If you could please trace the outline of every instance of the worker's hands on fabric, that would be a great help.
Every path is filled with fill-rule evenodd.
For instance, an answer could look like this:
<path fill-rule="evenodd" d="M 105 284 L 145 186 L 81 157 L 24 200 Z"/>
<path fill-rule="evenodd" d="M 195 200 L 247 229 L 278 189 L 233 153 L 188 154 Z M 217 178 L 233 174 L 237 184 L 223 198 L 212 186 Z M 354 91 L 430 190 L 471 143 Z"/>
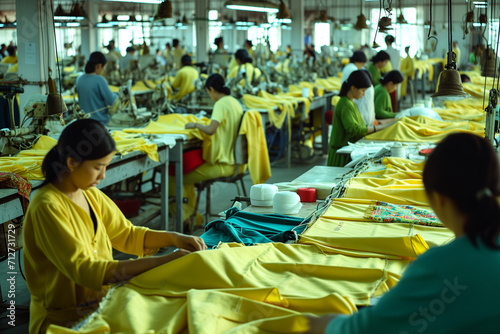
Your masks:
<path fill-rule="evenodd" d="M 198 123 L 190 122 L 188 123 L 186 123 L 185 128 L 186 129 L 192 129 L 196 128 L 196 124 Z"/>
<path fill-rule="evenodd" d="M 305 316 L 309 322 L 309 330 L 304 333 L 307 334 L 324 333 L 326 328 L 330 321 L 334 319 L 337 315 L 338 314 L 329 314 L 318 317 L 309 315 Z"/>
<path fill-rule="evenodd" d="M 178 248 L 171 253 L 165 256 L 169 260 L 166 262 L 169 262 L 184 256 L 190 254 L 191 252 L 191 251 L 184 249 Z"/>
<path fill-rule="evenodd" d="M 202 238 L 196 236 L 192 236 L 181 234 L 176 234 L 175 244 L 178 248 L 187 250 L 192 251 L 206 250 L 207 248 Z"/>

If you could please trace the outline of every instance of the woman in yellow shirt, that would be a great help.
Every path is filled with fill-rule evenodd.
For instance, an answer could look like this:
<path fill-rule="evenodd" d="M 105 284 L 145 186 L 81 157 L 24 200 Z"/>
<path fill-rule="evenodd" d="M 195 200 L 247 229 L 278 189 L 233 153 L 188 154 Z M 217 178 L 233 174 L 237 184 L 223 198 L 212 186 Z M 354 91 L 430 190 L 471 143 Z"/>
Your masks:
<path fill-rule="evenodd" d="M 102 124 L 95 120 L 85 119 L 71 123 L 64 129 L 57 144 L 47 154 L 41 167 L 46 179 L 39 190 L 35 193 L 26 213 L 23 235 L 24 241 L 24 264 L 27 284 L 31 293 L 30 316 L 30 333 L 45 333 L 49 325 L 71 326 L 85 315 L 97 309 L 100 299 L 106 294 L 109 284 L 125 281 L 150 269 L 171 261 L 193 251 L 206 249 L 203 239 L 171 232 L 162 232 L 132 225 L 110 199 L 95 187 L 105 176 L 105 172 L 115 152 L 115 143 Z M 113 259 L 112 249 L 139 256 L 154 254 L 160 247 L 177 246 L 179 250 L 168 255 L 142 258 L 136 260 L 118 261 Z"/>
<path fill-rule="evenodd" d="M 18 58 L 16 54 L 17 49 L 18 48 L 12 45 L 7 46 L 7 50 L 8 56 L 2 59 L 1 63 L 11 64 L 15 64 L 18 62 Z"/>
<path fill-rule="evenodd" d="M 237 67 L 234 67 L 228 76 L 228 78 L 233 78 L 237 76 L 239 70 L 243 71 L 245 72 L 250 84 L 259 79 L 261 75 L 260 69 L 256 68 L 251 64 L 253 60 L 246 49 L 239 49 L 235 54 L 235 58 L 238 65 Z M 240 84 L 244 85 L 244 80 L 240 80 Z"/>
<path fill-rule="evenodd" d="M 238 129 L 243 113 L 242 107 L 238 100 L 230 96 L 230 92 L 229 88 L 225 86 L 225 82 L 222 76 L 218 74 L 212 74 L 205 83 L 205 87 L 209 95 L 215 102 L 210 123 L 206 125 L 199 123 L 187 123 L 185 129 L 198 129 L 209 137 L 203 141 L 203 159 L 205 162 L 193 171 L 185 174 L 183 179 L 184 185 L 183 189 L 184 195 L 189 201 L 183 205 L 183 218 L 188 219 L 194 212 L 196 200 L 195 184 L 206 180 L 233 175 L 236 170 L 233 152 Z M 175 188 L 175 183 L 170 182 L 172 195 Z"/>
<path fill-rule="evenodd" d="M 182 68 L 177 71 L 174 81 L 172 84 L 172 89 L 179 89 L 173 97 L 173 101 L 179 101 L 185 96 L 191 93 L 195 90 L 194 83 L 195 80 L 198 79 L 199 75 L 198 71 L 192 66 L 192 60 L 189 55 L 185 55 L 181 57 Z"/>

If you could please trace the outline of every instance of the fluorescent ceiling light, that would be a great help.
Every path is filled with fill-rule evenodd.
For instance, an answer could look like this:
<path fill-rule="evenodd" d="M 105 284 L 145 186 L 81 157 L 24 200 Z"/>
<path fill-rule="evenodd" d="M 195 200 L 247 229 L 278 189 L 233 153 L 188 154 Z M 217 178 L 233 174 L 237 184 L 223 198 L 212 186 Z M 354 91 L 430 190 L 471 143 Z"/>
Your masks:
<path fill-rule="evenodd" d="M 236 23 L 235 21 L 235 25 L 240 26 L 252 26 L 256 24 L 254 22 L 242 21 L 237 21 Z"/>
<path fill-rule="evenodd" d="M 208 19 L 211 20 L 217 20 L 218 18 L 218 11 L 216 10 L 209 10 L 208 15 Z"/>
<path fill-rule="evenodd" d="M 130 17 L 129 15 L 118 15 L 117 18 L 118 21 L 129 21 Z"/>
<path fill-rule="evenodd" d="M 265 1 L 249 0 L 230 0 L 225 3 L 225 7 L 229 9 L 238 10 L 258 12 L 277 13 L 279 12 L 279 5 L 275 4 L 266 0 Z"/>
<path fill-rule="evenodd" d="M 487 5 L 487 2 L 485 1 L 473 1 L 473 4 L 478 5 Z"/>
<path fill-rule="evenodd" d="M 68 27 L 79 27 L 80 25 L 80 23 L 78 22 L 69 22 L 65 25 Z"/>
<path fill-rule="evenodd" d="M 481 5 L 475 4 L 475 8 L 487 8 L 487 5 Z"/>
<path fill-rule="evenodd" d="M 137 3 L 154 4 L 158 4 L 162 1 L 156 0 L 103 0 L 101 1 L 119 2 Z"/>
<path fill-rule="evenodd" d="M 84 20 L 85 18 L 81 16 L 54 16 L 54 20 L 65 21 L 71 21 L 80 20 Z"/>

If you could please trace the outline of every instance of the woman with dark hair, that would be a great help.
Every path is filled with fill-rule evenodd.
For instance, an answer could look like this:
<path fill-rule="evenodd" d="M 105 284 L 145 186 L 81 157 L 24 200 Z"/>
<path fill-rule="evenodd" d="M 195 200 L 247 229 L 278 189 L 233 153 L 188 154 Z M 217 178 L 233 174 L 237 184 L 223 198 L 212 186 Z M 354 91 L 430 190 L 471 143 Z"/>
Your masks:
<path fill-rule="evenodd" d="M 105 178 L 105 172 L 115 153 L 115 143 L 102 124 L 93 119 L 82 119 L 69 124 L 63 131 L 57 144 L 47 154 L 41 167 L 46 179 L 41 187 L 36 191 L 28 207 L 23 228 L 24 246 L 24 264 L 27 284 L 31 294 L 30 319 L 30 333 L 45 333 L 48 326 L 52 324 L 69 327 L 84 316 L 97 309 L 99 302 L 109 289 L 109 284 L 125 281 L 150 269 L 171 261 L 191 252 L 207 248 L 202 239 L 172 232 L 155 231 L 132 225 L 113 202 L 95 186 Z M 160 247 L 177 246 L 180 250 L 167 255 L 122 261 L 113 260 L 113 248 L 122 252 L 139 256 L 153 255 Z"/>
<path fill-rule="evenodd" d="M 318 318 L 309 316 L 310 333 L 442 333 L 498 333 L 498 320 L 500 316 L 498 283 L 500 279 L 500 171 L 497 153 L 486 139 L 469 133 L 456 133 L 448 136 L 433 150 L 424 168 L 423 179 L 429 203 L 441 222 L 455 233 L 456 239 L 444 246 L 430 249 L 409 265 L 398 284 L 382 297 L 375 306 L 364 308 L 353 315 L 329 315 Z"/>
<path fill-rule="evenodd" d="M 195 90 L 194 81 L 199 78 L 199 74 L 196 68 L 192 67 L 192 58 L 188 55 L 184 55 L 181 59 L 182 66 L 177 72 L 173 83 L 172 84 L 172 89 L 178 90 L 173 97 L 173 101 L 179 101 L 185 96 L 191 93 Z"/>
<path fill-rule="evenodd" d="M 216 37 L 214 41 L 214 45 L 216 46 L 216 50 L 213 52 L 216 54 L 227 53 L 227 52 L 224 47 L 224 44 L 223 37 Z"/>
<path fill-rule="evenodd" d="M 330 139 L 330 147 L 327 165 L 341 167 L 345 166 L 350 160 L 349 156 L 337 154 L 337 150 L 345 146 L 350 142 L 354 142 L 360 139 L 367 134 L 383 129 L 389 124 L 366 126 L 362 117 L 354 100 L 362 98 L 367 90 L 371 85 L 370 79 L 363 71 L 359 70 L 351 73 L 347 81 L 342 84 L 340 95 L 341 97 L 335 108 Z"/>
<path fill-rule="evenodd" d="M 256 68 L 251 64 L 253 60 L 246 49 L 239 49 L 235 54 L 235 59 L 238 66 L 234 67 L 229 74 L 227 78 L 235 78 L 238 73 L 238 71 L 242 71 L 246 73 L 250 83 L 255 80 L 259 79 L 261 75 L 260 69 Z M 245 81 L 242 81 L 243 86 Z"/>
<path fill-rule="evenodd" d="M 90 118 L 97 120 L 104 125 L 106 125 L 110 119 L 108 112 L 108 108 L 113 104 L 117 97 L 116 94 L 113 94 L 105 78 L 101 74 L 107 61 L 105 55 L 100 52 L 93 52 L 90 56 L 88 61 L 85 66 L 85 74 L 79 76 L 76 82 L 76 88 L 78 95 L 78 99 L 81 110 L 87 113 L 90 113 Z"/>
<path fill-rule="evenodd" d="M 374 101 L 375 105 L 375 113 L 377 119 L 383 119 L 394 118 L 396 114 L 393 111 L 390 94 L 396 91 L 399 85 L 403 82 L 404 78 L 400 71 L 396 70 L 392 70 L 383 76 L 379 81 L 380 82 L 375 88 L 375 97 Z"/>
<path fill-rule="evenodd" d="M 372 63 L 368 66 L 368 70 L 369 70 L 372 76 L 373 82 L 375 86 L 378 84 L 380 79 L 382 75 L 381 73 L 381 69 L 390 61 L 390 57 L 388 53 L 384 51 L 379 51 L 371 60 Z"/>
<path fill-rule="evenodd" d="M 198 123 L 186 123 L 185 129 L 197 129 L 209 136 L 203 140 L 203 157 L 204 163 L 192 171 L 184 175 L 183 179 L 184 185 L 184 197 L 189 199 L 183 206 L 183 218 L 185 221 L 185 227 L 188 227 L 188 220 L 194 212 L 196 200 L 195 184 L 207 180 L 219 177 L 230 176 L 234 174 L 236 169 L 233 152 L 235 140 L 237 135 L 238 129 L 243 113 L 242 107 L 238 100 L 230 96 L 230 90 L 225 84 L 223 77 L 219 74 L 213 74 L 208 77 L 205 84 L 205 88 L 210 97 L 215 101 L 211 118 L 209 125 Z M 175 194 L 175 183 L 170 181 L 170 195 Z"/>

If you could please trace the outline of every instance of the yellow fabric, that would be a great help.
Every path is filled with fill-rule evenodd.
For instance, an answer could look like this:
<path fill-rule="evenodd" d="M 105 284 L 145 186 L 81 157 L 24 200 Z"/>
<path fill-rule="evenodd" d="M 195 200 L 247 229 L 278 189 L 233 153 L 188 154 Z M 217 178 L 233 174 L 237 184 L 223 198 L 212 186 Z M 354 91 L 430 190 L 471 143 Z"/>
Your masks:
<path fill-rule="evenodd" d="M 194 81 L 199 77 L 198 71 L 191 66 L 184 66 L 177 72 L 173 83 L 172 84 L 172 88 L 175 89 L 179 88 L 179 91 L 174 95 L 173 100 L 178 101 L 186 95 L 194 91 L 195 89 L 194 85 Z"/>
<path fill-rule="evenodd" d="M 228 65 L 228 69 L 227 71 L 228 73 L 232 73 L 234 70 L 234 69 L 238 67 L 238 62 L 237 64 L 236 60 L 234 56 L 232 56 L 230 61 Z"/>
<path fill-rule="evenodd" d="M 350 314 L 356 309 L 354 305 L 368 305 L 370 298 L 384 293 L 398 281 L 409 260 L 374 257 L 353 257 L 335 253 L 312 245 L 290 244 L 265 244 L 249 247 L 241 247 L 231 244 L 224 244 L 218 249 L 190 254 L 165 265 L 153 269 L 132 279 L 126 285 L 113 289 L 98 311 L 89 318 L 78 332 L 83 333 L 97 333 L 105 329 L 109 332 L 125 332 L 144 333 L 149 331 L 175 333 L 240 333 L 244 332 L 259 333 L 280 333 L 299 332 L 304 330 L 297 312 L 328 313 L 332 312 Z M 53 326 L 51 330 L 62 330 Z"/>
<path fill-rule="evenodd" d="M 18 63 L 13 64 L 10 68 L 9 68 L 7 72 L 18 72 Z"/>
<path fill-rule="evenodd" d="M 188 136 L 188 139 L 196 139 L 203 140 L 207 136 L 197 129 L 185 129 L 185 125 L 190 122 L 197 122 L 201 124 L 207 125 L 210 123 L 210 119 L 206 118 L 199 119 L 193 115 L 171 114 L 161 116 L 155 121 L 150 121 L 146 127 L 142 128 L 128 128 L 123 130 L 123 132 L 130 133 L 153 134 L 162 134 L 166 133 L 179 134 L 184 134 Z"/>
<path fill-rule="evenodd" d="M 327 78 L 318 78 L 316 79 L 316 83 L 321 87 L 328 91 L 340 91 L 341 87 L 341 78 L 335 77 L 331 77 Z"/>
<path fill-rule="evenodd" d="M 447 122 L 435 120 L 422 116 L 414 116 L 410 117 L 402 117 L 399 121 L 384 129 L 368 135 L 364 138 L 368 140 L 384 140 L 410 142 L 439 142 L 450 133 L 459 132 L 464 132 L 473 133 L 477 135 L 484 136 L 484 124 L 466 121 L 458 122 Z"/>
<path fill-rule="evenodd" d="M 257 96 L 248 94 L 243 95 L 242 99 L 243 103 L 247 108 L 254 109 L 263 109 L 267 110 L 269 118 L 270 123 L 278 129 L 281 129 L 285 120 L 290 120 L 290 116 L 294 117 L 295 113 L 292 103 L 289 102 L 285 103 L 280 103 L 277 101 L 272 101 L 266 98 L 271 94 L 265 93 L 261 90 Z M 278 108 L 281 112 L 277 114 L 274 108 Z"/>
<path fill-rule="evenodd" d="M 401 61 L 400 66 L 400 70 L 404 76 L 404 80 L 401 85 L 401 96 L 406 96 L 408 79 L 409 80 L 414 77 L 415 73 L 415 63 L 413 57 L 412 59 L 409 55 Z"/>
<path fill-rule="evenodd" d="M 133 226 L 123 215 L 115 204 L 99 190 L 93 187 L 83 192 L 97 220 L 97 228 L 95 234 L 92 219 L 81 208 L 51 184 L 47 184 L 36 192 L 28 208 L 23 228 L 24 248 L 24 267 L 27 283 L 31 294 L 30 333 L 42 333 L 49 324 L 53 323 L 65 326 L 85 315 L 86 306 L 94 304 L 106 293 L 107 287 L 103 286 L 103 279 L 110 279 L 117 265 L 117 261 L 113 260 L 112 247 L 124 252 L 141 256 L 144 252 L 144 238 L 147 228 Z"/>
<path fill-rule="evenodd" d="M 31 149 L 19 152 L 15 157 L 0 157 L 0 171 L 5 172 L 11 172 L 22 176 L 30 180 L 44 180 L 41 168 L 42 163 L 45 156 L 50 149 L 57 144 L 57 140 L 47 136 L 41 136 Z M 157 144 L 147 142 L 144 138 L 133 137 L 124 133 L 119 131 L 115 131 L 112 136 L 116 144 L 118 153 L 124 155 L 131 151 L 138 150 L 147 154 L 154 161 L 158 161 Z"/>
<path fill-rule="evenodd" d="M 483 100 L 475 98 L 468 98 L 463 100 L 455 101 L 444 101 L 444 105 L 446 109 L 442 109 L 434 108 L 435 111 L 441 116 L 443 120 L 456 121 L 471 120 L 469 121 L 481 122 L 485 120 L 485 112 L 483 106 Z"/>
<path fill-rule="evenodd" d="M 215 133 L 204 140 L 203 147 L 203 159 L 210 164 L 221 163 L 233 165 L 234 163 L 234 144 L 243 112 L 242 107 L 238 100 L 237 100 L 231 96 L 225 96 L 217 101 L 214 106 L 211 119 L 220 123 Z"/>
<path fill-rule="evenodd" d="M 18 58 L 17 56 L 13 56 L 7 55 L 9 56 L 4 57 L 1 62 L 2 63 L 11 64 L 18 63 Z"/>
<path fill-rule="evenodd" d="M 492 87 L 494 83 L 492 77 L 485 77 L 481 75 L 479 71 L 465 71 L 459 73 L 469 75 L 471 82 L 463 83 L 463 87 L 464 91 L 474 97 L 481 98 L 486 95 L 486 102 L 489 96 L 489 92 Z M 496 82 L 495 85 L 496 88 Z"/>
<path fill-rule="evenodd" d="M 255 110 L 248 110 L 244 115 L 240 130 L 240 134 L 246 135 L 248 144 L 248 168 L 253 184 L 258 184 L 265 183 L 271 176 L 271 170 L 265 134 L 265 130 L 260 113 Z"/>

